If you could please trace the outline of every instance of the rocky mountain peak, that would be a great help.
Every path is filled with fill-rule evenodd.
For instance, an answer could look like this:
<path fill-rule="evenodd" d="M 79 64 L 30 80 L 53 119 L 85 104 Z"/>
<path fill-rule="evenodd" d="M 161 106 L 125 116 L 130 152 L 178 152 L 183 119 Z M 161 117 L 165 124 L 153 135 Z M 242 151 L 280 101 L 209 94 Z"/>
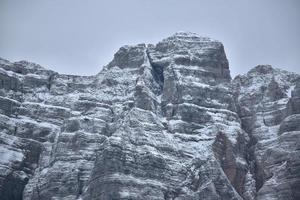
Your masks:
<path fill-rule="evenodd" d="M 164 41 L 168 40 L 170 41 L 185 42 L 189 42 L 193 43 L 198 42 L 218 42 L 217 40 L 211 39 L 212 38 L 202 36 L 196 33 L 191 32 L 187 32 L 181 31 L 179 32 L 177 32 L 171 36 L 163 40 Z"/>
<path fill-rule="evenodd" d="M 0 59 L 0 198 L 4 200 L 76 199 L 97 200 L 125 199 L 178 200 L 182 199 L 235 200 L 289 199 L 295 200 L 300 198 L 299 188 L 300 122 L 300 75 L 275 68 L 268 65 L 260 65 L 231 81 L 228 61 L 222 43 L 218 41 L 187 32 L 178 32 L 155 45 L 141 44 L 121 47 L 116 53 L 112 61 L 95 76 L 77 76 L 60 74 L 28 62 L 11 62 Z"/>
<path fill-rule="evenodd" d="M 110 68 L 114 66 L 117 66 L 121 68 L 129 67 L 130 68 L 137 68 L 143 64 L 145 58 L 146 45 L 144 44 L 138 44 L 138 45 L 131 46 L 133 45 L 126 45 L 121 47 L 115 54 L 113 59 L 108 65 L 109 69 Z"/>
<path fill-rule="evenodd" d="M 45 74 L 54 73 L 53 71 L 46 69 L 40 65 L 35 63 L 26 61 L 24 60 L 12 63 L 7 60 L 3 59 L 1 59 L 0 62 L 1 68 L 6 69 L 4 70 L 15 72 L 13 73 L 25 75 L 28 74 Z"/>
<path fill-rule="evenodd" d="M 255 67 L 249 71 L 250 75 L 252 73 L 267 74 L 273 73 L 275 69 L 270 65 L 259 65 Z"/>

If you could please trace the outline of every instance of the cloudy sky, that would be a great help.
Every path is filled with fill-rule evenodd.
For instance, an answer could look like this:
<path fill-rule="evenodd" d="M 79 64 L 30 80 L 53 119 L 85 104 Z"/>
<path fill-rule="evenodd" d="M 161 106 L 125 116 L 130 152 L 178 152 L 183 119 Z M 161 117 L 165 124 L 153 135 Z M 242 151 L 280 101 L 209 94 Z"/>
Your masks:
<path fill-rule="evenodd" d="M 26 60 L 38 63 L 45 67 L 52 69 L 61 73 L 88 75 L 96 74 L 113 58 L 113 54 L 123 45 L 127 44 L 148 43 L 155 43 L 179 31 L 190 31 L 219 40 L 224 44 L 231 70 L 233 75 L 246 72 L 251 68 L 259 64 L 272 64 L 273 66 L 300 73 L 300 0 L 294 0 L 163 0 L 38 0 L 0 0 L 0 57 L 13 61 Z"/>

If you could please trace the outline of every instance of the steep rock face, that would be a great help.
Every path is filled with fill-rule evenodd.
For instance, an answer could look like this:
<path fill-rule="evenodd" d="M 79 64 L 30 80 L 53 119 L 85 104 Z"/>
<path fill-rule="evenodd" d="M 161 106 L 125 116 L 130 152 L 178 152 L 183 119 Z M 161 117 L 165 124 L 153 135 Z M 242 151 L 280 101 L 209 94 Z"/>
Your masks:
<path fill-rule="evenodd" d="M 98 152 L 90 182 L 83 195 L 83 199 L 195 199 L 200 198 L 217 199 L 224 195 L 229 199 L 240 199 L 240 195 L 236 192 L 214 156 L 212 148 L 216 135 L 223 131 L 227 138 L 233 139 L 229 143 L 235 147 L 235 139 L 239 134 L 243 134 L 236 114 L 230 110 L 233 100 L 232 96 L 224 84 L 230 82 L 227 60 L 221 43 L 197 36 L 193 34 L 178 33 L 173 36 L 164 40 L 155 46 L 147 46 L 140 45 L 133 47 L 123 47 L 116 54 L 114 59 L 108 66 L 109 70 L 119 70 L 121 64 L 122 71 L 127 70 L 135 73 L 130 78 L 127 74 L 120 75 L 120 79 L 128 81 L 133 77 L 134 83 L 127 85 L 128 98 L 134 102 L 133 107 L 123 110 L 117 119 L 110 125 L 117 128 L 113 129 L 112 135 L 105 141 Z M 228 72 L 222 79 L 203 81 L 201 77 L 212 76 L 221 76 L 223 70 Z M 191 60 L 195 58 L 199 60 L 192 65 L 183 59 Z M 233 157 L 232 164 L 236 165 L 235 152 L 231 152 Z M 231 125 L 237 128 L 226 132 L 226 128 Z M 199 95 L 206 95 L 211 98 L 206 100 Z M 223 122 L 222 117 L 228 118 L 227 124 Z M 227 99 L 220 98 L 222 94 L 226 95 Z M 221 103 L 229 99 L 230 101 L 224 105 Z M 206 171 L 214 168 L 212 172 Z"/>
<path fill-rule="evenodd" d="M 283 70 L 275 69 L 268 65 L 260 65 L 251 70 L 245 75 L 236 77 L 233 82 L 236 92 L 237 104 L 242 123 L 243 129 L 247 131 L 251 139 L 249 144 L 250 150 L 249 154 L 250 170 L 255 179 L 256 183 L 257 199 L 299 199 L 299 140 L 299 129 L 300 119 L 298 115 L 297 116 L 299 104 L 297 106 L 298 94 L 298 89 L 300 81 L 300 76 Z"/>
<path fill-rule="evenodd" d="M 76 76 L 59 74 L 35 64 L 23 61 L 14 63 L 0 59 L 0 156 L 0 195 L 2 199 L 172 199 L 294 199 L 299 197 L 299 111 L 299 76 L 267 66 L 258 66 L 245 75 L 238 77 L 231 82 L 228 64 L 223 46 L 220 42 L 191 33 L 179 32 L 155 45 L 122 46 L 112 60 L 100 73 L 94 76 Z"/>

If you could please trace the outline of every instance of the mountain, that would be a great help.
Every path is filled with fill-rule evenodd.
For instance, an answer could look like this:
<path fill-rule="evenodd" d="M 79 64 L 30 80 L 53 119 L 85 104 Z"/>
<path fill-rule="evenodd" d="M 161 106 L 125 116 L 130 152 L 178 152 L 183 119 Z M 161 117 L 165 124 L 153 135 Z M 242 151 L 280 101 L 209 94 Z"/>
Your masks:
<path fill-rule="evenodd" d="M 139 44 L 134 46 L 123 46 L 115 54 L 113 60 L 95 76 L 78 76 L 61 74 L 44 68 L 40 65 L 24 61 L 11 63 L 3 58 L 0 62 L 0 200 L 55 200 L 59 199 L 110 200 L 114 199 L 131 200 L 145 199 L 154 200 L 194 200 L 198 199 L 217 200 L 263 200 L 300 199 L 300 75 L 264 65 L 257 66 L 244 75 L 231 79 L 228 61 L 221 42 L 192 33 L 179 32 L 154 45 Z"/>

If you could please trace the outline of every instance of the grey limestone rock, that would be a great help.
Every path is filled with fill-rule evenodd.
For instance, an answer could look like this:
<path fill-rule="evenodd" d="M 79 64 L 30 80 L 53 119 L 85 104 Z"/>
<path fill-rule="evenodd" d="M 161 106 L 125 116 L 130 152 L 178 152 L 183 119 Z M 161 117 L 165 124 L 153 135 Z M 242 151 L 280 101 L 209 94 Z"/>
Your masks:
<path fill-rule="evenodd" d="M 221 42 L 189 32 L 179 32 L 154 45 L 141 44 L 121 47 L 110 63 L 95 76 L 77 76 L 60 74 L 44 68 L 39 65 L 24 61 L 12 63 L 0 58 L 0 199 L 7 200 L 50 200 L 63 199 L 110 200 L 114 199 L 133 200 L 143 199 L 156 200 L 188 200 L 205 199 L 210 200 L 299 199 L 300 184 L 299 121 L 300 75 L 276 69 L 268 65 L 261 65 L 232 80 L 224 48 Z"/>

